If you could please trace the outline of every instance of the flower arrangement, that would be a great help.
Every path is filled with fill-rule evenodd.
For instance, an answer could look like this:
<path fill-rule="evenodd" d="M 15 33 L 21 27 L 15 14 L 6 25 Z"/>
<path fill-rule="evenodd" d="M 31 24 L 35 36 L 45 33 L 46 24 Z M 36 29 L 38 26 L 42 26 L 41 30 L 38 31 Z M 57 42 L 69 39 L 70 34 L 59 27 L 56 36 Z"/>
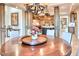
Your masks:
<path fill-rule="evenodd" d="M 33 26 L 32 29 L 32 35 L 37 34 L 40 32 L 41 32 L 41 31 L 38 26 Z"/>
<path fill-rule="evenodd" d="M 32 33 L 32 39 L 37 39 L 38 35 L 39 35 L 40 29 L 39 30 L 38 26 L 32 26 L 31 35 Z"/>

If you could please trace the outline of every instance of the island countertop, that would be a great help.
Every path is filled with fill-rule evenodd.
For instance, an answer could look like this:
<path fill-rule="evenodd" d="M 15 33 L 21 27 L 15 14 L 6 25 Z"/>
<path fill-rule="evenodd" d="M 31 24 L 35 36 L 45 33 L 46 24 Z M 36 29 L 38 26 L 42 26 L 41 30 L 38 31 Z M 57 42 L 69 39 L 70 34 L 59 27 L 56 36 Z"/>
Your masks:
<path fill-rule="evenodd" d="M 42 28 L 54 28 L 54 26 L 42 26 Z"/>

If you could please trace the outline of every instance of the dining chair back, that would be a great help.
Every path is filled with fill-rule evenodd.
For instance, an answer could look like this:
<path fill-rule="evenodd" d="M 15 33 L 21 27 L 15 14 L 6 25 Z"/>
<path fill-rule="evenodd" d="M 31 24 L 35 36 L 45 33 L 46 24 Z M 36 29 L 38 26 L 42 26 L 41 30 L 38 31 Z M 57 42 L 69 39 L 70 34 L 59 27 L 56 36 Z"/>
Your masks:
<path fill-rule="evenodd" d="M 19 31 L 11 31 L 10 34 L 10 38 L 19 37 L 20 35 Z"/>
<path fill-rule="evenodd" d="M 71 44 L 72 36 L 72 34 L 68 32 L 64 32 L 61 34 L 61 38 L 65 40 L 70 44 Z"/>
<path fill-rule="evenodd" d="M 46 33 L 47 36 L 54 36 L 54 30 L 48 29 Z"/>
<path fill-rule="evenodd" d="M 27 31 L 27 35 L 31 35 L 31 30 L 29 28 Z"/>
<path fill-rule="evenodd" d="M 76 56 L 79 56 L 79 47 L 78 47 Z"/>

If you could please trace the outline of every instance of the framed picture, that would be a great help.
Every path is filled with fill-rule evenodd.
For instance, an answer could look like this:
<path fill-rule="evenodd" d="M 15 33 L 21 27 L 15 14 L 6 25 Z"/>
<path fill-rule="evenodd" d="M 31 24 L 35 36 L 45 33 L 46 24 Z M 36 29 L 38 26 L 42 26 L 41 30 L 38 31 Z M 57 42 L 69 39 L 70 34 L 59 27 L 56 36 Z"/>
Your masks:
<path fill-rule="evenodd" d="M 61 25 L 60 23 L 61 29 L 62 32 L 66 31 L 67 33 L 68 29 L 68 16 L 66 15 L 64 16 L 60 16 L 61 23 L 60 21 Z"/>
<path fill-rule="evenodd" d="M 18 26 L 18 13 L 11 13 L 11 25 L 14 26 Z"/>

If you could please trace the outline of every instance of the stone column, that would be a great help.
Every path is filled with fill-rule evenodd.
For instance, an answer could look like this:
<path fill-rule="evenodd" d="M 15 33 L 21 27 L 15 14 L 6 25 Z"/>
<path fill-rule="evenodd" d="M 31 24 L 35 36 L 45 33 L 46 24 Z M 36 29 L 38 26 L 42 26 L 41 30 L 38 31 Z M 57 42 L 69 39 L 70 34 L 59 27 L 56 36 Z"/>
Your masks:
<path fill-rule="evenodd" d="M 31 30 L 32 24 L 32 13 L 28 12 L 28 25 L 30 28 Z"/>
<path fill-rule="evenodd" d="M 26 14 L 26 23 L 25 21 L 26 25 L 25 27 L 27 28 L 25 30 L 27 35 L 28 31 L 30 31 L 32 27 L 32 13 L 28 11 L 29 12 L 26 12 L 25 16 Z M 30 33 L 29 32 L 29 34 L 30 34 Z"/>
<path fill-rule="evenodd" d="M 32 25 L 32 13 L 30 12 L 26 12 L 26 23 L 27 29 L 31 29 Z"/>
<path fill-rule="evenodd" d="M 54 8 L 54 14 L 55 26 L 55 37 L 59 37 L 60 33 L 60 18 L 59 11 L 59 7 L 57 6 L 55 7 Z"/>

